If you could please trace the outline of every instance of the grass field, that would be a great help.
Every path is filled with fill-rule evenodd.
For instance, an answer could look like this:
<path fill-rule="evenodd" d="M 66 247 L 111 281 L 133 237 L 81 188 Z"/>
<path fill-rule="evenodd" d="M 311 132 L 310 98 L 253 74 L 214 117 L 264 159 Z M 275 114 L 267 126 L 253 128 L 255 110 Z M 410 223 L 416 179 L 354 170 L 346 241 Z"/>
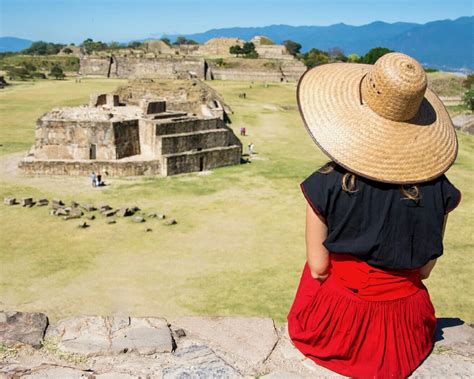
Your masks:
<path fill-rule="evenodd" d="M 166 178 L 149 178 L 107 179 L 110 185 L 102 189 L 92 189 L 86 177 L 27 178 L 15 175 L 14 164 L 19 152 L 26 151 L 33 142 L 35 119 L 53 106 L 85 103 L 89 92 L 112 89 L 119 81 L 93 79 L 76 84 L 72 81 L 46 81 L 12 87 L 0 93 L 0 152 L 0 197 L 9 196 L 58 197 L 67 202 L 72 200 L 97 203 L 107 202 L 113 206 L 135 204 L 147 211 L 159 210 L 178 220 L 178 225 L 168 227 L 155 220 L 136 225 L 127 219 L 119 219 L 116 225 L 107 225 L 102 217 L 90 222 L 91 228 L 77 229 L 77 220 L 65 221 L 48 215 L 48 209 L 0 206 L 0 308 L 46 312 L 55 319 L 75 314 L 102 314 L 161 315 L 167 317 L 195 314 L 226 315 L 234 314 L 269 316 L 283 323 L 293 298 L 304 261 L 304 224 L 305 202 L 299 190 L 299 183 L 327 159 L 313 145 L 301 124 L 296 107 L 294 84 L 265 85 L 240 82 L 210 82 L 234 109 L 232 128 L 246 127 L 250 135 L 243 138 L 244 147 L 252 140 L 257 153 L 250 164 L 217 169 L 209 173 L 184 175 Z M 474 323 L 472 292 L 474 242 L 472 232 L 474 209 L 473 169 L 474 137 L 460 134 L 459 158 L 447 175 L 463 192 L 462 205 L 451 214 L 446 233 L 445 252 L 427 283 L 439 316 L 458 317 Z M 247 99 L 240 99 L 237 94 L 247 92 Z M 145 233 L 146 225 L 154 231 Z"/>

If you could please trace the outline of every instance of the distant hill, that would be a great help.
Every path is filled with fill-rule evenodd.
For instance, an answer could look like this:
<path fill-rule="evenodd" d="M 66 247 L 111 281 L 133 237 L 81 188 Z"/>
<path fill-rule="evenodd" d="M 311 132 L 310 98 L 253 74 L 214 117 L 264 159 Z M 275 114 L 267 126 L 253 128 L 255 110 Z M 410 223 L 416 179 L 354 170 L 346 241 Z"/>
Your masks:
<path fill-rule="evenodd" d="M 31 46 L 31 45 L 33 41 L 28 40 L 14 37 L 0 37 L 0 52 L 17 52 L 25 49 Z"/>
<path fill-rule="evenodd" d="M 314 47 L 325 50 L 335 47 L 341 48 L 346 54 L 355 53 L 362 55 L 372 48 L 382 46 L 412 55 L 426 65 L 432 67 L 448 70 L 474 70 L 474 44 L 473 40 L 474 26 L 474 17 L 462 17 L 455 20 L 443 20 L 420 24 L 399 22 L 391 24 L 379 21 L 360 26 L 354 26 L 343 24 L 337 24 L 329 26 L 300 26 L 274 25 L 262 27 L 238 27 L 209 30 L 203 33 L 184 35 L 201 43 L 216 37 L 237 37 L 248 40 L 257 35 L 264 35 L 279 43 L 289 39 L 299 42 L 303 47 L 304 52 Z M 172 39 L 177 36 L 167 36 Z"/>

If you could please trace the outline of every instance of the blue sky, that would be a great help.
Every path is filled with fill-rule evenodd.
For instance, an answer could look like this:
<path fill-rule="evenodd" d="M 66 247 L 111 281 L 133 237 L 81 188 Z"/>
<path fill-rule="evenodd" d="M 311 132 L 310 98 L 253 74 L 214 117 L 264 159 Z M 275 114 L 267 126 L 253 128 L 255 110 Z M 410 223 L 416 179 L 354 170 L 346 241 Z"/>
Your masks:
<path fill-rule="evenodd" d="M 125 41 L 160 36 L 164 33 L 172 34 L 201 32 L 209 29 L 236 26 L 262 26 L 274 24 L 305 25 L 328 25 L 341 22 L 353 25 L 360 25 L 379 20 L 389 22 L 401 21 L 423 23 L 440 19 L 452 19 L 473 14 L 473 0 L 359 0 L 332 1 L 306 0 L 241 0 L 237 1 L 219 0 L 53 0 L 0 0 L 0 35 L 58 42 L 80 42 L 89 37 L 95 40 L 110 41 Z"/>

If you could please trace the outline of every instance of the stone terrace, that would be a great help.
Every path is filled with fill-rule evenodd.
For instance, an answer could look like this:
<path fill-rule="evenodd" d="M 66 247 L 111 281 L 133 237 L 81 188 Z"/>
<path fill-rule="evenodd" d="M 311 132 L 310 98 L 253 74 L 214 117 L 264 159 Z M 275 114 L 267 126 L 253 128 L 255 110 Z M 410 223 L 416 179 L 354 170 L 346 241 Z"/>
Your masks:
<path fill-rule="evenodd" d="M 181 317 L 170 322 L 160 317 L 92 316 L 67 318 L 49 326 L 46 315 L 39 313 L 0 312 L 0 374 L 15 378 L 54 378 L 58 377 L 77 378 L 224 378 L 260 377 L 269 379 L 326 378 L 340 378 L 341 376 L 325 369 L 306 358 L 293 347 L 288 337 L 285 326 L 276 328 L 272 319 L 256 317 Z M 411 376 L 416 378 L 439 377 L 471 377 L 474 370 L 474 329 L 458 319 L 439 319 L 434 351 Z"/>

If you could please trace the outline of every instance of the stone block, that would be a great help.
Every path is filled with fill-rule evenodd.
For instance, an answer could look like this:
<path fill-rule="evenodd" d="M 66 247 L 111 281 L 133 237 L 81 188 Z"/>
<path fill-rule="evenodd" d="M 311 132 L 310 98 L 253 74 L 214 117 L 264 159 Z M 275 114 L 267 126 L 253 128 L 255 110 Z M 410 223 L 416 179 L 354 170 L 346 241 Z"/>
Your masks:
<path fill-rule="evenodd" d="M 0 310 L 0 343 L 10 344 L 18 342 L 36 347 L 40 347 L 42 341 L 48 324 L 48 319 L 46 315 L 42 313 L 5 312 Z"/>
<path fill-rule="evenodd" d="M 151 212 L 149 213 L 148 213 L 147 217 L 151 218 L 155 218 L 162 219 L 162 220 L 166 218 L 165 214 L 160 213 L 156 212 Z"/>
<path fill-rule="evenodd" d="M 83 204 L 79 206 L 87 212 L 91 212 L 96 210 L 97 209 L 93 206 L 95 205 L 89 204 Z"/>
<path fill-rule="evenodd" d="M 21 201 L 21 205 L 24 207 L 29 206 L 29 207 L 33 206 L 33 198 L 29 197 L 25 197 L 27 198 L 22 198 Z"/>
<path fill-rule="evenodd" d="M 137 223 L 141 223 L 145 222 L 145 221 L 144 217 L 140 216 L 136 216 L 134 217 L 133 218 L 133 222 Z"/>
<path fill-rule="evenodd" d="M 177 221 L 174 219 L 171 219 L 167 220 L 163 223 L 168 226 L 175 225 L 177 224 Z"/>
<path fill-rule="evenodd" d="M 37 201 L 37 206 L 47 206 L 49 204 L 49 200 L 45 198 L 42 198 Z"/>
<path fill-rule="evenodd" d="M 122 217 L 126 217 L 131 216 L 135 213 L 130 209 L 125 207 L 124 208 L 120 208 L 117 212 L 117 216 Z"/>
<path fill-rule="evenodd" d="M 140 102 L 140 107 L 145 115 L 148 115 L 162 113 L 166 111 L 166 101 L 164 100 L 158 100 L 142 99 Z"/>
<path fill-rule="evenodd" d="M 10 206 L 14 205 L 16 204 L 16 200 L 15 198 L 11 198 L 7 197 L 8 198 L 4 198 L 4 204 Z"/>
<path fill-rule="evenodd" d="M 78 208 L 72 208 L 69 213 L 70 216 L 79 217 L 81 217 L 83 214 L 82 210 Z"/>
<path fill-rule="evenodd" d="M 88 356 L 135 352 L 148 355 L 158 353 L 171 352 L 173 348 L 173 341 L 166 320 L 159 318 L 135 318 L 114 316 L 108 317 L 92 316 L 88 317 L 78 317 L 58 321 L 57 328 L 59 336 L 59 348 L 65 352 L 82 354 Z"/>
<path fill-rule="evenodd" d="M 118 210 L 114 210 L 112 209 L 110 210 L 106 210 L 102 212 L 101 213 L 106 217 L 111 217 L 115 215 L 116 215 L 117 211 Z"/>

